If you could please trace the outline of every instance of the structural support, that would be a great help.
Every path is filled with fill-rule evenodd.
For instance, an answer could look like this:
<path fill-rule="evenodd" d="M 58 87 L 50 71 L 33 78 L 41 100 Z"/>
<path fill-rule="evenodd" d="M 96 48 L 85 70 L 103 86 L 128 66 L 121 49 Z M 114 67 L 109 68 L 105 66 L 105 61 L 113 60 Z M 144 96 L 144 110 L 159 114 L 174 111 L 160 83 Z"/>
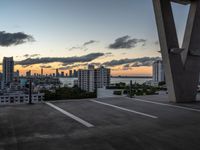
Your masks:
<path fill-rule="evenodd" d="M 190 11 L 188 17 L 185 34 L 182 47 L 179 46 L 178 42 L 178 38 L 175 25 L 171 4 L 171 0 L 153 0 L 154 8 L 156 19 L 159 36 L 160 43 L 161 47 L 161 51 L 165 73 L 167 85 L 169 96 L 169 100 L 173 102 L 192 102 L 196 100 L 197 88 L 199 80 L 200 64 L 200 0 L 187 1 L 185 0 L 176 0 L 175 2 L 182 4 L 186 4 L 186 2 L 190 4 Z"/>

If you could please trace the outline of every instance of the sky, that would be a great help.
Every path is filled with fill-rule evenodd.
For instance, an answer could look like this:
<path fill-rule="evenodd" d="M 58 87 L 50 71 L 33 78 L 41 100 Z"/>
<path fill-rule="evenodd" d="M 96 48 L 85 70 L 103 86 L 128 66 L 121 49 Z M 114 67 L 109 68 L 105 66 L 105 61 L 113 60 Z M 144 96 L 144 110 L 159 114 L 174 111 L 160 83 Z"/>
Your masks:
<path fill-rule="evenodd" d="M 15 70 L 19 69 L 22 74 L 31 69 L 33 73 L 39 73 L 42 67 L 45 73 L 53 73 L 57 68 L 61 71 L 67 72 L 67 70 L 72 69 L 86 68 L 88 64 L 93 64 L 97 67 L 101 65 L 111 68 L 112 75 L 152 75 L 151 63 L 161 57 L 159 52 L 160 48 L 158 40 L 157 31 L 153 9 L 152 0 L 0 0 L 0 16 L 1 20 L 0 27 L 0 62 L 4 56 L 9 57 L 13 56 L 16 63 Z M 181 43 L 187 18 L 189 7 L 177 4 L 173 4 L 173 10 L 180 44 Z"/>

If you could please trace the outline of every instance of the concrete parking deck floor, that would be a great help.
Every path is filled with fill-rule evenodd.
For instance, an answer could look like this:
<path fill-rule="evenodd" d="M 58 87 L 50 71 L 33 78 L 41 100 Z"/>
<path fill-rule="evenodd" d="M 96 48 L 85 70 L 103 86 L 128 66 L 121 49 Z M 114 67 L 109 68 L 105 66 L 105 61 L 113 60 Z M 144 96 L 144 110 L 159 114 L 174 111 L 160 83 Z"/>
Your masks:
<path fill-rule="evenodd" d="M 50 104 L 21 105 L 5 106 L 0 106 L 0 150 L 144 150 L 186 150 L 190 149 L 195 150 L 200 150 L 200 103 L 186 104 L 171 104 L 164 100 L 166 98 L 159 96 L 146 96 L 142 97 L 137 97 L 137 99 L 121 98 L 110 98 L 86 100 L 82 100 L 50 102 Z"/>

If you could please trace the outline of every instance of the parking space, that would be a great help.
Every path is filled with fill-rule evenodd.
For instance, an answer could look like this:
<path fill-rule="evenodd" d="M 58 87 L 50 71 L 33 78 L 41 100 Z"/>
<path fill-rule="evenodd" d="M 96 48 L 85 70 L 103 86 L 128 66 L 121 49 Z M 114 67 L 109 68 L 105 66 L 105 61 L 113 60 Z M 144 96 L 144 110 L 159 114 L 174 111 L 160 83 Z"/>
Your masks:
<path fill-rule="evenodd" d="M 34 145 L 34 149 L 40 149 L 40 147 L 54 147 L 56 143 L 58 144 L 62 141 L 66 147 L 65 140 L 67 139 L 67 135 L 74 131 L 82 128 L 82 126 L 71 119 L 66 117 L 44 104 L 36 104 L 34 105 L 17 105 L 2 107 L 0 107 L 0 149 L 7 149 L 11 150 L 20 149 L 30 149 L 31 145 Z"/>
<path fill-rule="evenodd" d="M 184 106 L 171 104 L 165 101 L 162 106 L 163 100 L 159 101 L 152 96 L 151 100 L 146 97 L 137 97 L 137 99 L 121 98 L 88 99 L 86 100 L 73 100 L 59 101 L 40 104 L 26 105 L 0 106 L 0 150 L 14 150 L 18 149 L 22 150 L 31 149 L 29 150 L 48 149 L 53 150 L 57 149 L 62 150 L 62 149 L 79 150 L 85 149 L 92 150 L 115 150 L 150 149 L 154 150 L 159 149 L 189 149 L 192 147 L 193 150 L 200 149 L 199 141 L 200 137 L 200 112 L 193 110 L 193 104 L 188 104 Z M 197 105 L 195 109 L 199 108 Z"/>
<path fill-rule="evenodd" d="M 178 117 L 180 114 L 185 113 L 194 113 L 193 115 L 200 113 L 200 108 L 197 107 L 200 107 L 200 103 L 182 104 L 178 104 L 166 102 L 165 103 L 151 100 L 148 100 L 144 98 L 139 97 L 133 98 L 129 98 L 125 97 L 123 98 L 112 98 L 96 99 L 99 101 L 118 106 L 126 108 L 135 109 L 138 111 L 142 111 L 146 113 L 151 113 L 159 115 L 162 118 L 166 116 L 166 114 L 164 113 L 168 113 L 167 117 L 168 115 L 169 117 L 171 112 L 172 113 L 176 112 L 174 117 Z"/>
<path fill-rule="evenodd" d="M 151 123 L 152 118 L 146 116 L 131 112 L 117 109 L 112 107 L 105 106 L 91 101 L 92 100 L 82 100 L 84 101 L 80 101 L 72 102 L 74 101 L 64 102 L 54 102 L 53 104 L 66 111 L 92 124 L 96 127 L 115 126 L 125 125 L 133 123 L 139 121 L 137 122 L 145 123 L 148 119 Z"/>
<path fill-rule="evenodd" d="M 194 108 L 193 105 L 195 104 L 188 104 L 182 105 L 184 104 L 178 104 L 164 103 L 151 100 L 151 101 L 145 99 L 131 98 L 133 99 L 127 98 L 105 98 L 103 99 L 98 99 L 98 101 L 104 102 L 110 104 L 124 108 L 132 110 L 136 110 L 136 111 L 145 113 L 146 114 L 152 114 L 158 117 L 157 121 L 156 119 L 157 124 L 170 127 L 174 127 L 186 125 L 192 125 L 198 123 L 200 124 L 200 109 Z"/>
<path fill-rule="evenodd" d="M 160 95 L 156 95 L 142 96 L 137 96 L 136 99 L 140 99 L 149 101 L 161 103 L 168 104 L 174 104 L 171 102 L 169 102 L 168 97 L 168 95 L 164 94 Z M 200 110 L 200 95 L 198 92 L 197 96 L 196 101 L 192 103 L 179 103 L 178 106 L 182 106 L 191 108 Z"/>

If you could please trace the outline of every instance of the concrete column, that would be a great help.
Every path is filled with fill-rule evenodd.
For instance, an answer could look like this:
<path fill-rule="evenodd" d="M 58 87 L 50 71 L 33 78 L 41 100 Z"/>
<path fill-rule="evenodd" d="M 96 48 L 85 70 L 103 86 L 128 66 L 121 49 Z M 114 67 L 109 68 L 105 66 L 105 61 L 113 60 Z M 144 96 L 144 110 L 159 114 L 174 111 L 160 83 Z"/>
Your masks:
<path fill-rule="evenodd" d="M 173 102 L 192 102 L 196 100 L 197 88 L 198 83 L 199 79 L 200 65 L 200 0 L 195 0 L 191 2 L 191 6 L 186 29 L 182 48 L 181 49 L 178 43 L 178 39 L 175 25 L 172 10 L 171 4 L 171 0 L 153 0 L 154 8 L 156 19 L 159 37 L 161 47 L 161 51 L 166 79 L 169 96 L 169 100 Z M 179 0 L 180 4 L 183 1 Z"/>

